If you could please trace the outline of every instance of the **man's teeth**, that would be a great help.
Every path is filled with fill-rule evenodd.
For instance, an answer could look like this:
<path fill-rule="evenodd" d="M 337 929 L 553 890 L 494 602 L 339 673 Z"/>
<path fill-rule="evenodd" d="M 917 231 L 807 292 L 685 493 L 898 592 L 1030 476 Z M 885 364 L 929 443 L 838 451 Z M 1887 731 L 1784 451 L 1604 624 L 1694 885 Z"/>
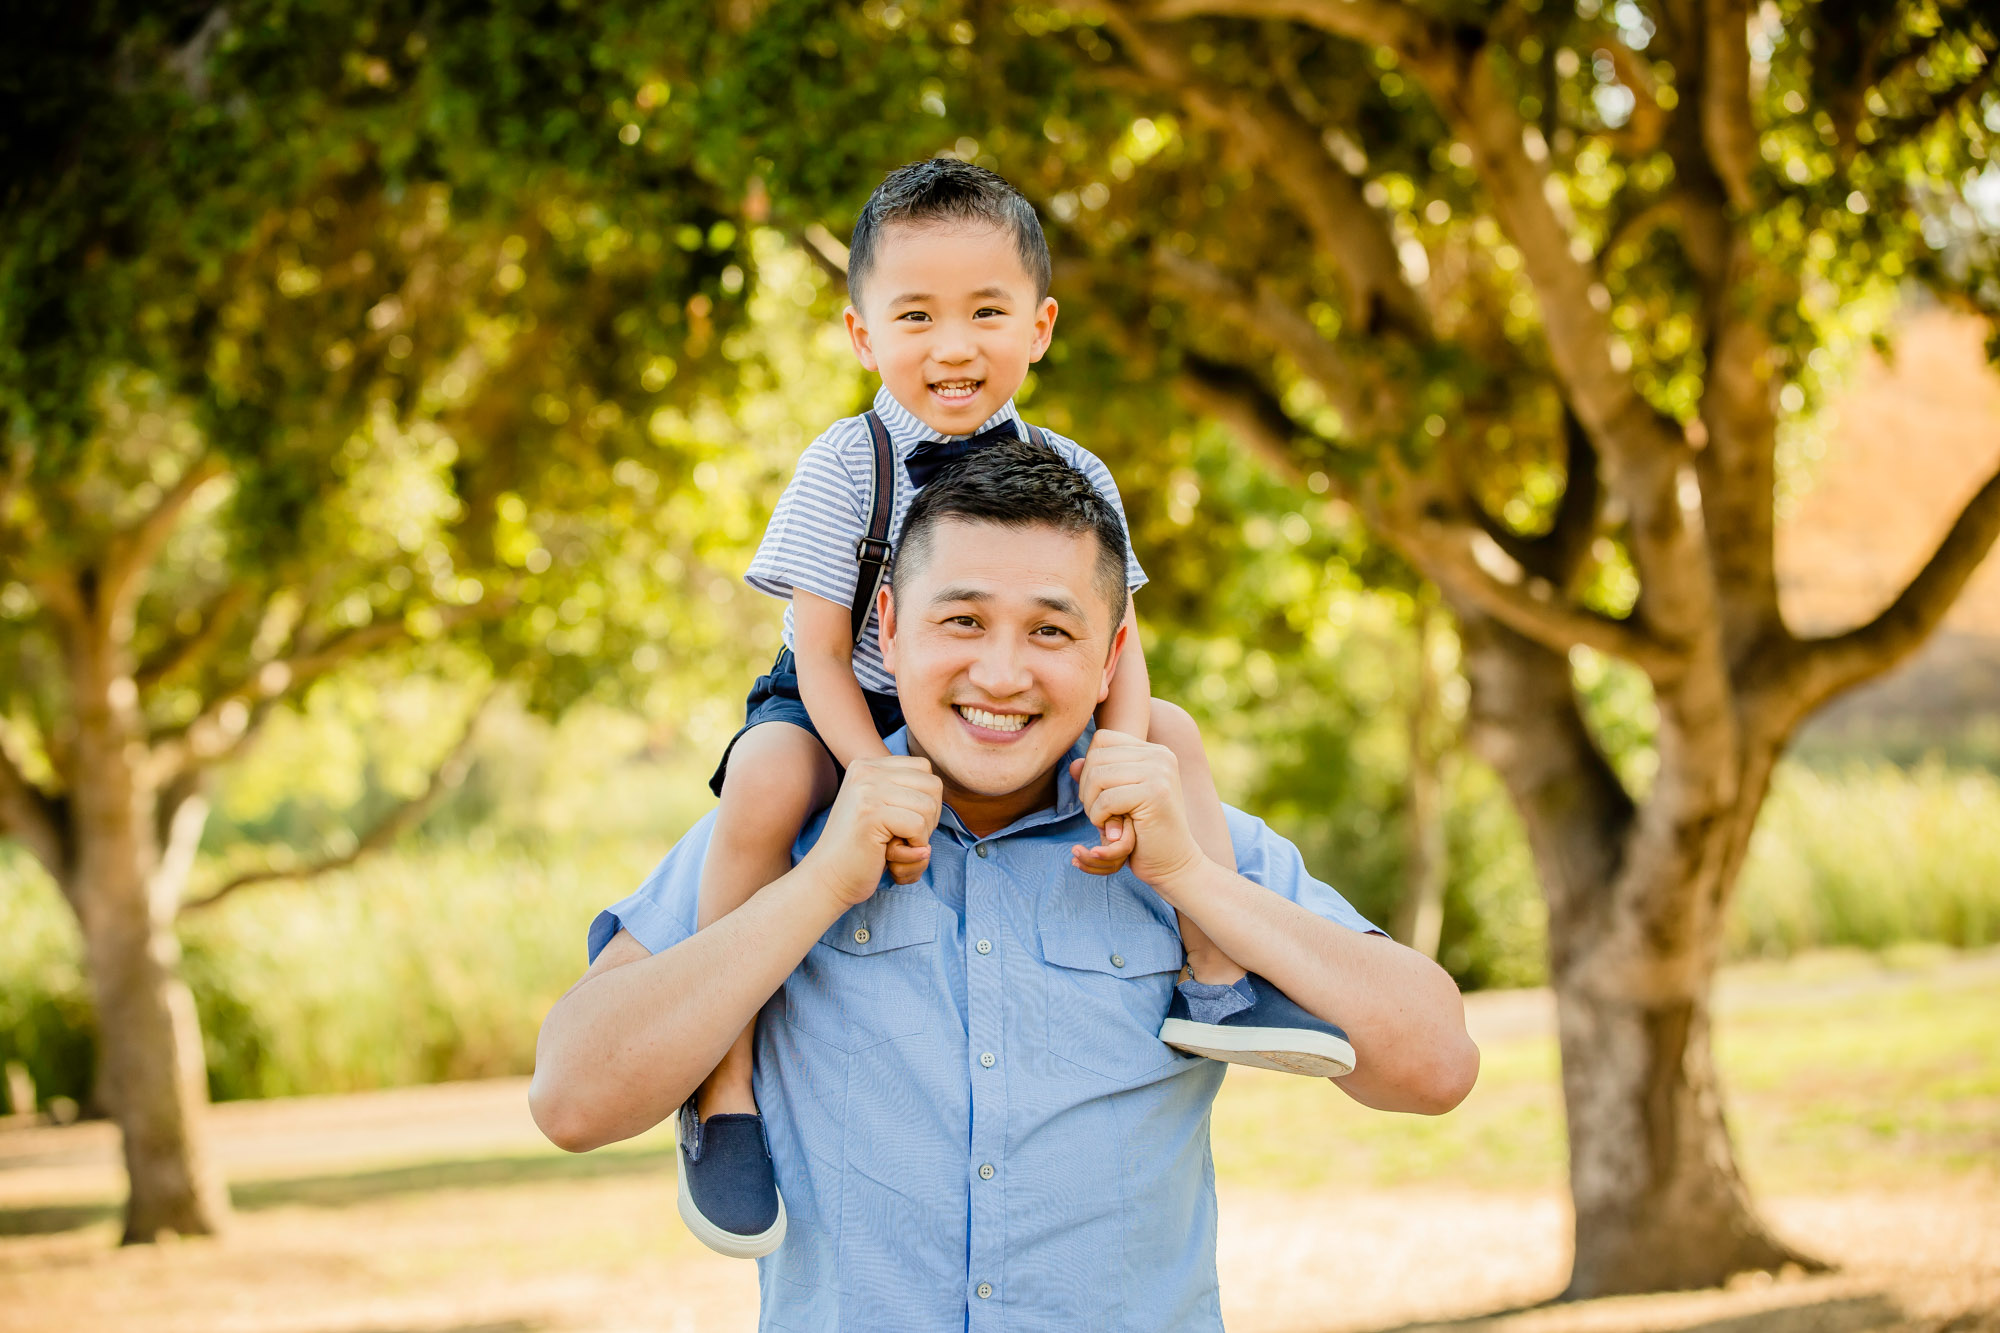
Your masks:
<path fill-rule="evenodd" d="M 942 396 L 949 397 L 969 397 L 976 393 L 982 382 L 973 380 L 934 383 L 930 387 Z"/>
<path fill-rule="evenodd" d="M 1013 732 L 1021 730 L 1032 720 L 1032 715 L 1015 714 L 1011 715 L 996 714 L 982 709 L 960 706 L 958 710 L 962 716 L 975 725 L 998 731 Z"/>

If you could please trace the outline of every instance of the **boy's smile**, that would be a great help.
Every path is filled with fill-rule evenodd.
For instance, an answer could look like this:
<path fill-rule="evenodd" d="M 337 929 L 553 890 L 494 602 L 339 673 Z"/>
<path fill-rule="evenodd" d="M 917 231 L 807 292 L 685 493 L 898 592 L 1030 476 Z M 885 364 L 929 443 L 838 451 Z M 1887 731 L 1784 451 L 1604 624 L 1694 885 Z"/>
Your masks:
<path fill-rule="evenodd" d="M 884 229 L 878 254 L 854 305 L 844 316 L 857 356 L 865 367 L 880 374 L 892 396 L 944 437 L 974 433 L 1015 395 L 1031 365 L 1046 353 L 1056 316 L 1057 302 L 1039 293 L 1010 232 L 984 223 L 945 224 L 898 222 Z"/>

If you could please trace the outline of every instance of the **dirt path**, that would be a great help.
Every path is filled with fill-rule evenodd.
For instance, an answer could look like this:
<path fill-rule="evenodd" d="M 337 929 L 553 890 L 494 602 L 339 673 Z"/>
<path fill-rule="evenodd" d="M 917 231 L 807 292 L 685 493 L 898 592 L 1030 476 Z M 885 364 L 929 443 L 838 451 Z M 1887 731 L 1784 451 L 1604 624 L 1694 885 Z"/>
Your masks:
<path fill-rule="evenodd" d="M 337 1097 L 223 1105 L 213 1110 L 213 1143 L 241 1207 L 231 1238 L 117 1250 L 114 1214 L 121 1188 L 115 1140 L 107 1125 L 0 1130 L 0 1333 L 734 1333 L 754 1327 L 754 1267 L 712 1256 L 689 1238 L 672 1212 L 671 1141 L 659 1130 L 612 1151 L 572 1158 L 551 1150 L 526 1116 L 524 1081 L 510 1080 Z M 1394 1188 L 1277 1190 L 1222 1183 L 1220 1264 L 1227 1321 L 1234 1333 L 1308 1333 L 1417 1328 L 1523 1333 L 2000 1333 L 2000 1173 L 1975 1162 L 1962 1179 L 1820 1196 L 1796 1192 L 1764 1201 L 1786 1235 L 1843 1266 L 1836 1277 L 1746 1284 L 1731 1291 L 1522 1309 L 1553 1294 L 1566 1273 L 1568 1217 L 1561 1193 L 1548 1189 Z M 1473 996 L 1470 1022 L 1489 1052 L 1546 1036 L 1551 1011 L 1545 994 Z M 1821 983 L 1746 970 L 1724 984 L 1721 1007 L 1767 1002 L 1772 987 L 1809 1002 Z M 1990 981 L 1999 953 L 1944 966 L 1944 983 Z M 1900 984 L 1846 973 L 1822 983 L 1837 993 Z M 1254 1075 L 1232 1079 L 1223 1097 L 1256 1095 Z"/>

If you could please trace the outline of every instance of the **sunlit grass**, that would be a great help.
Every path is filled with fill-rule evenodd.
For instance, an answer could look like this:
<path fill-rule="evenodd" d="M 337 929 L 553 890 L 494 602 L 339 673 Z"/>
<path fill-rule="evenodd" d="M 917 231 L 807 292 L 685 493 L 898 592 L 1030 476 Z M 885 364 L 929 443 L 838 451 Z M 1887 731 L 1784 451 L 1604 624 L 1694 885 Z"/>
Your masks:
<path fill-rule="evenodd" d="M 1727 1107 L 1746 1174 L 1760 1191 L 1787 1192 L 1898 1185 L 1985 1171 L 2000 1165 L 2000 952 L 1967 958 L 1932 950 L 1900 967 L 1863 955 L 1809 956 L 1784 965 L 1761 965 L 1728 975 L 1721 991 L 1716 1043 Z M 1213 1139 L 1218 1175 L 1235 1183 L 1271 1188 L 1425 1184 L 1507 1189 L 1561 1186 L 1565 1170 L 1564 1125 L 1553 1036 L 1534 1036 L 1493 1043 L 1484 1050 L 1480 1082 L 1462 1107 L 1442 1118 L 1387 1116 L 1365 1110 L 1314 1081 L 1233 1069 L 1216 1107 Z"/>

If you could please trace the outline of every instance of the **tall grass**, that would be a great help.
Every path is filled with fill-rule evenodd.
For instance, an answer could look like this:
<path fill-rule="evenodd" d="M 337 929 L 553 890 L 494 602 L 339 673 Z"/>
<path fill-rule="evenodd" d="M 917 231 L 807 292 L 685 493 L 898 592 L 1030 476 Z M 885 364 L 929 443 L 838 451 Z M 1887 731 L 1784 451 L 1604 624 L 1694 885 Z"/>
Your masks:
<path fill-rule="evenodd" d="M 1811 947 L 1851 946 L 1874 950 L 1920 940 L 1970 949 L 2000 941 L 2000 774 L 1926 764 L 1909 771 L 1884 764 L 1850 763 L 1829 771 L 1788 764 L 1781 769 L 1760 820 L 1728 929 L 1728 947 L 1737 956 L 1783 956 Z"/>
<path fill-rule="evenodd" d="M 540 1019 L 583 968 L 583 932 L 594 913 L 631 890 L 707 800 L 689 775 L 628 766 L 599 803 L 558 828 L 500 841 L 484 830 L 437 844 L 418 842 L 308 885 L 277 885 L 248 892 L 184 924 L 185 970 L 203 1017 L 212 1094 L 220 1099 L 337 1091 L 529 1071 Z M 1786 765 L 1772 790 L 1727 927 L 1732 956 L 1775 956 L 1831 945 L 1879 949 L 1921 940 L 1968 948 L 2000 941 L 2000 778 L 1990 772 L 1858 763 L 1829 771 Z M 93 1041 L 88 993 L 68 908 L 18 851 L 0 844 L 0 1060 L 25 1060 L 44 1095 L 87 1096 Z M 1454 815 L 1454 910 L 1466 922 L 1444 944 L 1468 953 L 1458 969 L 1491 984 L 1531 984 L 1543 974 L 1542 914 L 1524 846 L 1496 791 Z"/>

